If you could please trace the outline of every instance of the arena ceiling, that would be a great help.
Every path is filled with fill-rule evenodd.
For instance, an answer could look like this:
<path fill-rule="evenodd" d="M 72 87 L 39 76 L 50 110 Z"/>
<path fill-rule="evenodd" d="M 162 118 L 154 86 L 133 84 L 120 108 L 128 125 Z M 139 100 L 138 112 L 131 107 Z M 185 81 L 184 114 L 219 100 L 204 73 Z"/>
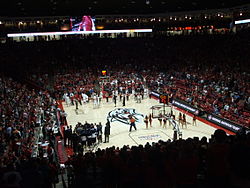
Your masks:
<path fill-rule="evenodd" d="M 58 16 L 77 15 L 88 14 L 92 15 L 111 14 L 136 14 L 159 13 L 163 13 L 177 11 L 204 10 L 211 9 L 224 8 L 228 8 L 241 5 L 247 4 L 250 0 L 8 0 L 3 1 L 5 2 L 1 2 L 0 9 L 0 16 Z"/>

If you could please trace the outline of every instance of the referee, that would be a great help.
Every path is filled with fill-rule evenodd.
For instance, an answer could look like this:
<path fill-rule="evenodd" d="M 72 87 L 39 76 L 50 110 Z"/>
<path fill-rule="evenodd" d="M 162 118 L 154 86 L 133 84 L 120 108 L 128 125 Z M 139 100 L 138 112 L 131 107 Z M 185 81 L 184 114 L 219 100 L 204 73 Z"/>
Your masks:
<path fill-rule="evenodd" d="M 130 128 L 129 132 L 131 132 L 132 128 L 133 126 L 135 130 L 137 130 L 135 124 L 135 120 L 132 115 L 129 116 L 130 122 Z"/>

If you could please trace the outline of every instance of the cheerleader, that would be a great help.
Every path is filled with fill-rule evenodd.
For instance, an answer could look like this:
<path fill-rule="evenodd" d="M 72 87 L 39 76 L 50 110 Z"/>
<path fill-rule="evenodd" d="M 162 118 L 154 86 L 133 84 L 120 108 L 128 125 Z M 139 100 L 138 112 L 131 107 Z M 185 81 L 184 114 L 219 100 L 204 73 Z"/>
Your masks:
<path fill-rule="evenodd" d="M 182 115 L 183 114 L 179 113 L 179 119 L 178 117 L 179 122 L 179 126 L 181 123 L 182 127 L 183 129 L 183 126 Z"/>
<path fill-rule="evenodd" d="M 196 121 L 196 116 L 194 114 L 193 119 L 193 127 L 194 125 L 197 126 Z"/>
<path fill-rule="evenodd" d="M 163 128 L 166 128 L 167 123 L 167 119 L 165 118 L 163 118 Z"/>
<path fill-rule="evenodd" d="M 151 126 L 152 128 L 152 116 L 150 112 L 149 117 L 150 128 Z"/>
<path fill-rule="evenodd" d="M 148 129 L 148 125 L 149 119 L 147 115 L 146 115 L 144 120 L 146 127 L 146 129 Z"/>
<path fill-rule="evenodd" d="M 183 126 L 184 124 L 186 129 L 187 127 L 186 117 L 184 113 L 183 115 L 183 119 L 182 117 L 183 124 Z"/>

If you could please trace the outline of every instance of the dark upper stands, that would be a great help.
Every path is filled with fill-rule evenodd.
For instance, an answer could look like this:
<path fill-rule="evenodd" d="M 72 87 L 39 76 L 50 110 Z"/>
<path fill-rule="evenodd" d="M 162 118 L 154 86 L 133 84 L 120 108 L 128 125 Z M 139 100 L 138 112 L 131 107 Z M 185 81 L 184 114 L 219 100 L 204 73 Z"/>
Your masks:
<path fill-rule="evenodd" d="M 172 0 L 168 1 L 162 0 L 126 0 L 122 1 L 110 0 L 108 3 L 104 1 L 92 0 L 87 0 L 83 1 L 75 0 L 68 1 L 68 0 L 61 1 L 57 0 L 40 0 L 36 2 L 36 3 L 30 0 L 22 0 L 18 1 L 5 1 L 0 8 L 1 16 L 40 16 L 63 15 L 68 15 L 97 14 L 131 14 L 160 13 L 176 11 L 199 10 L 213 9 L 224 8 L 228 8 L 245 4 L 249 2 L 243 0 L 233 1 L 225 0 L 215 1 L 189 0 L 184 1 L 180 0 Z"/>

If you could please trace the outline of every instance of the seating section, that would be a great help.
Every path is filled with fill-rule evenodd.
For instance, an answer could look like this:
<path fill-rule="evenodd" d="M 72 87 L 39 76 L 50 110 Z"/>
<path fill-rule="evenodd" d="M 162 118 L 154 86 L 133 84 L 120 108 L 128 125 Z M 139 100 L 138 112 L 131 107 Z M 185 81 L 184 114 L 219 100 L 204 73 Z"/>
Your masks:
<path fill-rule="evenodd" d="M 235 180 L 229 178 L 229 174 L 234 173 L 236 177 L 240 177 L 249 178 L 248 167 L 249 169 L 249 146 L 242 144 L 249 142 L 250 137 L 243 134 L 235 136 L 227 136 L 225 132 L 221 130 L 216 130 L 212 138 L 209 142 L 204 136 L 200 141 L 198 138 L 191 138 L 184 140 L 170 141 L 160 141 L 151 145 L 149 144 L 130 147 L 125 145 L 121 148 L 112 147 L 104 149 L 98 149 L 95 153 L 77 154 L 73 155 L 66 164 L 66 167 L 75 174 L 69 177 L 69 185 L 72 187 L 78 187 L 83 184 L 92 187 L 127 187 L 131 185 L 138 187 L 217 187 L 235 187 Z"/>
<path fill-rule="evenodd" d="M 20 187 L 35 187 L 40 184 L 44 187 L 47 187 L 55 181 L 57 168 L 54 145 L 55 139 L 55 133 L 54 135 L 56 121 L 55 117 L 56 105 L 54 99 L 50 96 L 48 92 L 41 91 L 37 91 L 30 89 L 25 85 L 21 84 L 6 76 L 1 76 L 0 81 L 0 160 L 0 185 L 4 187 L 17 187 L 17 185 L 23 185 Z M 15 175 L 16 175 L 15 180 L 8 179 Z M 45 167 L 44 171 L 40 170 Z M 48 174 L 52 174 L 49 178 Z M 44 178 L 39 178 L 40 175 Z M 18 170 L 16 172 L 12 170 Z"/>
<path fill-rule="evenodd" d="M 143 84 L 147 88 L 152 91 L 159 91 L 164 92 L 186 101 L 210 113 L 214 113 L 235 122 L 248 127 L 250 126 L 250 111 L 249 60 L 248 45 L 249 37 L 244 34 L 233 35 L 229 34 L 224 35 L 200 36 L 184 36 L 164 38 L 163 36 L 158 36 L 154 38 L 116 39 L 84 39 L 84 43 L 77 43 L 77 40 L 51 42 L 47 44 L 43 43 L 39 46 L 37 43 L 31 44 L 23 44 L 25 49 L 30 45 L 39 50 L 34 50 L 34 59 L 39 59 L 39 73 L 36 74 L 38 67 L 31 68 L 33 75 L 28 77 L 38 84 L 47 88 L 52 87 L 59 98 L 65 93 L 85 92 L 89 95 L 94 91 L 97 79 L 102 82 L 100 79 L 102 70 L 106 70 L 109 77 L 108 82 L 106 79 L 104 90 L 114 90 L 114 87 L 136 88 Z M 20 48 L 13 50 L 20 53 Z M 133 84 L 126 81 L 133 79 Z M 43 54 L 51 54 L 44 58 Z M 48 72 L 48 66 L 52 69 Z M 114 84 L 117 80 L 118 78 L 118 83 Z"/>
<path fill-rule="evenodd" d="M 217 130 L 210 139 L 204 137 L 200 140 L 196 137 L 185 140 L 180 139 L 175 141 L 167 140 L 152 144 L 118 148 L 113 147 L 88 153 L 68 151 L 72 156 L 66 156 L 62 131 L 59 126 L 67 124 L 66 115 L 62 109 L 58 108 L 57 100 L 67 99 L 71 102 L 81 101 L 84 97 L 88 98 L 95 92 L 107 98 L 113 96 L 118 91 L 124 95 L 136 94 L 143 95 L 153 91 L 161 93 L 166 93 L 173 97 L 181 99 L 199 108 L 240 124 L 246 127 L 250 127 L 250 74 L 249 63 L 250 55 L 249 50 L 250 34 L 247 32 L 234 35 L 230 33 L 223 35 L 175 36 L 169 37 L 156 35 L 148 38 L 133 38 L 100 39 L 94 38 L 45 42 L 15 43 L 8 42 L 0 45 L 0 178 L 0 187 L 8 188 L 12 187 L 19 188 L 50 187 L 58 181 L 59 162 L 66 164 L 69 186 L 74 187 L 141 187 L 235 187 L 233 180 L 249 179 L 250 157 L 249 149 L 250 136 L 244 128 L 235 136 L 228 136 L 223 130 Z M 106 69 L 108 77 L 104 78 L 100 72 Z M 55 156 L 58 150 L 59 159 Z"/>

